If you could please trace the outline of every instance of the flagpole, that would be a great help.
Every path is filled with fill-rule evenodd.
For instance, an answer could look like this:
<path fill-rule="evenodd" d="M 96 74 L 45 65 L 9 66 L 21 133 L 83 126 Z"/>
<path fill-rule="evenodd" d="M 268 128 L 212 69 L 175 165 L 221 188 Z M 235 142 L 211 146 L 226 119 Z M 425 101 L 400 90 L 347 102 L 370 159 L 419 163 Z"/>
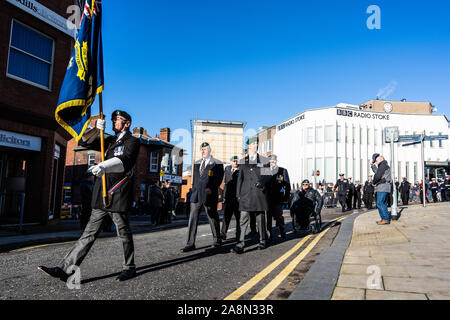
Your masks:
<path fill-rule="evenodd" d="M 103 162 L 105 161 L 104 140 L 104 130 L 100 130 L 100 136 L 101 156 L 101 161 Z M 102 176 L 103 196 L 103 202 L 106 208 L 107 204 L 107 200 L 106 181 L 106 173 Z M 103 109 L 102 92 L 100 92 L 99 95 L 99 105 L 100 119 L 104 121 Z"/>

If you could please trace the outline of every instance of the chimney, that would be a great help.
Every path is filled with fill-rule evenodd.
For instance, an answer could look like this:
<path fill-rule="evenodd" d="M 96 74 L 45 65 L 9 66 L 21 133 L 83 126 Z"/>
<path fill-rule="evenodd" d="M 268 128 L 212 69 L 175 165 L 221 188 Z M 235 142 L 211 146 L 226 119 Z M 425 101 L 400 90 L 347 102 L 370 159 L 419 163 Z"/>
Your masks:
<path fill-rule="evenodd" d="M 137 127 L 133 128 L 133 134 L 141 134 L 141 136 L 144 132 L 144 128 L 140 127 Z"/>
<path fill-rule="evenodd" d="M 160 135 L 161 139 L 167 142 L 170 142 L 170 128 L 166 128 L 168 127 L 160 129 Z"/>

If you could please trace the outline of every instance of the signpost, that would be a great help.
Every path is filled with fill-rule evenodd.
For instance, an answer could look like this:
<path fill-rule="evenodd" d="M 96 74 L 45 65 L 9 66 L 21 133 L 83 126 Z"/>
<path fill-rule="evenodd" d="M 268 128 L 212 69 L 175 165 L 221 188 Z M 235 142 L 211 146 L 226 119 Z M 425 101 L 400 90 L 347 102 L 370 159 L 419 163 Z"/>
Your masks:
<path fill-rule="evenodd" d="M 398 127 L 385 127 L 384 131 L 385 135 L 385 142 L 391 144 L 391 175 L 393 186 L 393 203 L 391 207 L 391 219 L 393 220 L 397 220 L 398 218 L 397 213 L 398 203 L 397 188 L 395 182 L 395 173 L 394 150 L 394 143 L 399 141 L 399 131 Z"/>
<path fill-rule="evenodd" d="M 426 136 L 425 131 L 423 131 L 418 135 L 409 135 L 399 136 L 398 142 L 409 142 L 402 145 L 403 146 L 407 146 L 421 143 L 421 152 L 422 174 L 422 184 L 423 188 L 422 192 L 423 206 L 424 208 L 426 206 L 426 202 L 425 195 L 426 197 L 425 176 L 425 168 L 424 145 L 424 141 L 444 140 L 448 140 L 448 135 L 440 135 Z"/>

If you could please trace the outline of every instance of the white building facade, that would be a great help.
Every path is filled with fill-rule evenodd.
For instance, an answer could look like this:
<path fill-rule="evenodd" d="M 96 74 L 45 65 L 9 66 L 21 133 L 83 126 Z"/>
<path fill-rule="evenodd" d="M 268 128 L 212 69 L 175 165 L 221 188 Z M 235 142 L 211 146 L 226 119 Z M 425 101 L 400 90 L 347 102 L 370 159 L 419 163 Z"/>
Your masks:
<path fill-rule="evenodd" d="M 384 143 L 383 132 L 385 127 L 398 126 L 400 135 L 420 134 L 423 130 L 428 135 L 449 134 L 449 123 L 445 115 L 429 114 L 406 114 L 379 112 L 361 111 L 357 105 L 341 103 L 332 107 L 306 111 L 292 118 L 277 125 L 274 140 L 274 152 L 278 157 L 278 165 L 288 169 L 291 182 L 295 189 L 303 179 L 308 179 L 313 182 L 336 182 L 339 173 L 344 173 L 346 177 L 352 177 L 354 181 L 364 182 L 372 172 L 370 166 L 371 157 L 375 153 L 381 153 L 390 164 L 390 144 Z M 420 144 L 409 146 L 402 146 L 403 143 L 396 143 L 394 151 L 395 159 L 395 175 L 401 181 L 401 177 L 407 177 L 409 182 L 415 182 L 422 179 L 421 151 Z M 441 141 L 425 141 L 425 162 L 439 164 L 448 168 L 450 157 L 450 151 L 448 139 Z"/>

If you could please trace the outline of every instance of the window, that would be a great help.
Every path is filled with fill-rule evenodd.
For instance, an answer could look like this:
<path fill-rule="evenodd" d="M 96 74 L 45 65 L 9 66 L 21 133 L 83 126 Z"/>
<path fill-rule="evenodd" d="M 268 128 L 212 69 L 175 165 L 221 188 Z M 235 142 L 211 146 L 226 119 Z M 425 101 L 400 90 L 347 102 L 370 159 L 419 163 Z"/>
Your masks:
<path fill-rule="evenodd" d="M 409 179 L 409 162 L 406 162 L 405 171 L 405 178 L 406 176 L 408 181 Z M 412 182 L 415 183 L 415 181 Z"/>
<path fill-rule="evenodd" d="M 273 141 L 269 140 L 267 142 L 267 150 L 269 153 L 272 149 L 272 142 Z"/>
<path fill-rule="evenodd" d="M 47 89 L 51 89 L 51 79 L 54 49 L 54 40 L 14 20 L 12 20 L 7 73 L 9 77 Z"/>
<path fill-rule="evenodd" d="M 414 148 L 416 148 L 421 144 L 414 144 Z M 418 133 L 415 131 L 413 131 L 413 135 L 416 135 Z M 416 180 L 415 179 L 415 181 L 416 181 Z"/>
<path fill-rule="evenodd" d="M 345 143 L 349 142 L 348 141 L 348 128 L 346 124 L 345 126 Z"/>
<path fill-rule="evenodd" d="M 150 172 L 158 172 L 158 160 L 159 156 L 158 152 L 151 152 L 150 155 Z"/>
<path fill-rule="evenodd" d="M 370 134 L 370 128 L 367 128 L 367 145 L 370 145 L 370 136 L 371 132 Z"/>
<path fill-rule="evenodd" d="M 376 129 L 374 129 L 374 144 L 375 146 L 378 145 L 378 130 Z"/>
<path fill-rule="evenodd" d="M 312 172 L 314 171 L 313 164 L 313 159 L 311 158 L 307 158 L 307 171 L 305 176 L 306 176 L 309 180 L 314 173 Z"/>
<path fill-rule="evenodd" d="M 357 179 L 356 178 L 356 159 L 353 159 L 352 164 L 352 175 L 353 181 L 354 183 Z"/>
<path fill-rule="evenodd" d="M 362 128 L 360 128 L 359 131 L 359 141 L 361 145 L 362 143 L 362 135 L 363 137 L 362 132 Z"/>
<path fill-rule="evenodd" d="M 312 127 L 308 127 L 307 130 L 307 143 L 313 143 L 313 137 L 314 131 Z"/>
<path fill-rule="evenodd" d="M 363 161 L 364 160 L 360 159 L 360 183 L 363 183 L 364 181 L 363 166 Z"/>
<path fill-rule="evenodd" d="M 95 165 L 95 153 L 92 153 L 88 154 L 88 168 L 89 168 Z"/>
<path fill-rule="evenodd" d="M 340 142 L 341 140 L 341 127 L 339 124 L 337 127 L 337 131 L 336 135 L 337 133 L 337 139 L 336 137 L 337 142 Z"/>
<path fill-rule="evenodd" d="M 325 141 L 328 142 L 332 142 L 334 141 L 333 126 L 326 126 L 325 129 Z"/>
<path fill-rule="evenodd" d="M 355 127 L 352 127 L 352 142 L 354 145 L 355 141 Z"/>
<path fill-rule="evenodd" d="M 343 158 L 339 157 L 337 159 L 337 170 L 338 172 L 336 173 L 340 174 L 343 173 L 342 170 L 342 159 Z"/>
<path fill-rule="evenodd" d="M 325 178 L 326 182 L 333 182 L 334 177 L 333 172 L 333 162 L 334 158 L 332 157 L 326 157 L 325 160 Z"/>
<path fill-rule="evenodd" d="M 430 148 L 433 148 L 434 147 L 433 140 L 428 141 L 430 142 Z M 434 133 L 432 132 L 430 132 L 430 135 L 434 135 Z"/>
<path fill-rule="evenodd" d="M 316 142 L 318 143 L 322 143 L 323 141 L 323 127 L 319 126 L 321 127 L 316 127 Z"/>
<path fill-rule="evenodd" d="M 438 144 L 439 148 L 443 148 L 443 140 L 438 140 Z M 442 135 L 442 132 L 439 132 L 439 135 Z"/>

